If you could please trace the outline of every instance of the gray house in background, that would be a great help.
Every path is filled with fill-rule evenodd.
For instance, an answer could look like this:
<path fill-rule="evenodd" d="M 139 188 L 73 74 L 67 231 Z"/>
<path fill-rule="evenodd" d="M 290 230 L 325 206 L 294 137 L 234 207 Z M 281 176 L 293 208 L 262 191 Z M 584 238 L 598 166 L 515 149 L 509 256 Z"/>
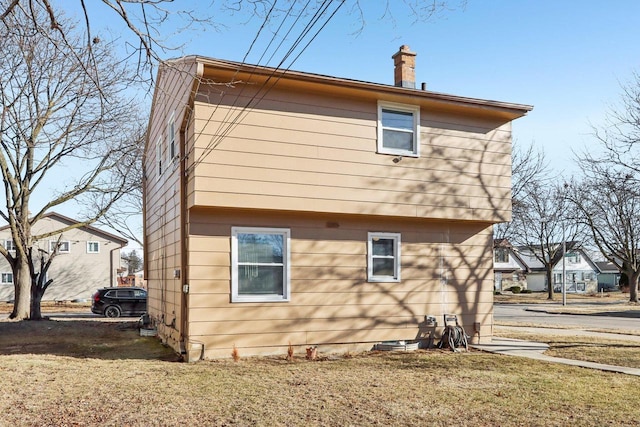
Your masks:
<path fill-rule="evenodd" d="M 619 290 L 619 282 L 621 274 L 616 266 L 612 263 L 608 261 L 604 261 L 602 262 L 597 262 L 595 263 L 599 270 L 599 273 L 597 277 L 598 287 L 598 291 L 606 291 Z"/>
<path fill-rule="evenodd" d="M 120 267 L 120 250 L 128 243 L 125 239 L 92 226 L 84 226 L 63 233 L 60 239 L 61 248 L 59 253 L 54 260 L 48 272 L 48 277 L 54 280 L 44 295 L 43 300 L 61 300 L 90 299 L 95 290 L 102 287 L 117 286 L 117 272 Z M 68 226 L 77 223 L 77 221 L 54 212 L 48 214 L 33 226 L 33 235 L 41 234 Z M 0 256 L 0 301 L 12 300 L 14 296 L 13 274 L 8 262 L 4 257 Z M 9 226 L 0 227 L 0 243 L 10 250 L 13 244 Z M 48 252 L 58 239 L 59 235 L 36 242 L 38 249 Z"/>

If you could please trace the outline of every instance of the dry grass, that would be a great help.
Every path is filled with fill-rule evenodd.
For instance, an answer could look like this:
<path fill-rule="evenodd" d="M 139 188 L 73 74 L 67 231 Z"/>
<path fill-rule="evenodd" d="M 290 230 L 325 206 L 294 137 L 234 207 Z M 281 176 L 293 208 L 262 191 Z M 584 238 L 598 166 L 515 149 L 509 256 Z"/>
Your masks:
<path fill-rule="evenodd" d="M 407 353 L 373 353 L 306 360 L 303 349 L 288 362 L 286 351 L 281 356 L 268 358 L 247 358 L 189 364 L 169 362 L 170 353 L 153 338 L 140 338 L 130 323 L 78 321 L 0 322 L 0 387 L 4 392 L 0 404 L 0 426 L 112 426 L 233 425 L 270 426 L 324 425 L 447 426 L 548 426 L 639 425 L 635 409 L 640 403 L 640 378 L 477 352 L 457 353 L 436 350 Z"/>
<path fill-rule="evenodd" d="M 504 292 L 499 295 L 494 295 L 494 302 L 501 303 L 524 304 L 547 304 L 553 302 L 560 303 L 562 300 L 562 296 L 559 292 L 554 294 L 554 299 L 550 301 L 546 292 L 536 292 L 528 294 L 521 293 L 515 294 L 508 292 Z M 629 293 L 613 292 L 609 293 L 583 294 L 568 293 L 566 298 L 568 303 L 575 303 L 579 304 L 592 303 L 613 303 L 611 302 L 624 303 L 629 301 Z"/>

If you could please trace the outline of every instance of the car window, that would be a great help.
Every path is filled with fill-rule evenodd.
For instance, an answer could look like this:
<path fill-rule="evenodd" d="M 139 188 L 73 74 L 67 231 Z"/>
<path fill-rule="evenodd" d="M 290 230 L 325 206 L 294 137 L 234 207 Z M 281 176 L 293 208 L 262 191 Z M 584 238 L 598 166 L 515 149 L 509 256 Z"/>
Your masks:
<path fill-rule="evenodd" d="M 104 294 L 104 297 L 108 297 L 112 298 L 116 296 L 116 292 L 114 291 L 109 291 Z"/>
<path fill-rule="evenodd" d="M 142 290 L 134 290 L 134 296 L 137 297 L 146 297 L 147 295 L 146 291 Z"/>
<path fill-rule="evenodd" d="M 117 297 L 120 298 L 133 298 L 134 294 L 132 290 L 118 290 L 117 293 Z"/>

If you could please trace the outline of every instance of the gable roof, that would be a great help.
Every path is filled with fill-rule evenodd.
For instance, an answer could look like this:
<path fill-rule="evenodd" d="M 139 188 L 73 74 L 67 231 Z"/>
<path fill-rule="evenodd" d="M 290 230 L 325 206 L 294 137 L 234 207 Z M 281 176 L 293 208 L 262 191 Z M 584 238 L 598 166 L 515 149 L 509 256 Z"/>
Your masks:
<path fill-rule="evenodd" d="M 118 243 L 122 246 L 125 246 L 128 242 L 128 240 L 116 235 L 102 230 L 94 226 L 90 225 L 86 225 L 78 228 L 79 229 L 112 241 Z M 44 214 L 42 218 L 50 218 L 69 225 L 77 224 L 79 221 L 73 219 L 69 217 L 63 215 L 56 212 L 49 212 Z M 5 231 L 3 230 L 9 229 L 9 225 L 5 225 L 0 227 L 0 231 Z"/>
<path fill-rule="evenodd" d="M 203 78 L 207 79 L 208 70 L 214 70 L 217 75 L 222 74 L 229 77 L 229 82 L 258 83 L 267 81 L 270 85 L 280 84 L 286 81 L 291 85 L 300 84 L 316 86 L 320 89 L 329 86 L 349 92 L 369 92 L 384 93 L 390 96 L 411 96 L 415 103 L 425 103 L 435 109 L 442 110 L 461 109 L 475 115 L 487 115 L 501 118 L 506 121 L 514 120 L 525 115 L 532 110 L 534 106 L 528 105 L 454 95 L 413 88 L 399 87 L 391 85 L 325 75 L 314 73 L 256 65 L 195 55 L 191 55 L 168 60 L 159 68 L 157 81 L 160 82 L 162 70 L 172 66 L 193 63 L 202 66 Z"/>

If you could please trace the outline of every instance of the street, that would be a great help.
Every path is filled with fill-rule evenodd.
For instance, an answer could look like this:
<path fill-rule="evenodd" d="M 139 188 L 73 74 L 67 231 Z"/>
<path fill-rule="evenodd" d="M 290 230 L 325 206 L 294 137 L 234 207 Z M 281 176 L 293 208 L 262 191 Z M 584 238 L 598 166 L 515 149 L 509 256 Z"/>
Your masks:
<path fill-rule="evenodd" d="M 591 329 L 598 329 L 629 330 L 640 331 L 640 310 L 628 311 L 613 311 L 606 314 L 579 315 L 555 314 L 547 313 L 543 312 L 545 308 L 552 307 L 557 308 L 559 304 L 534 304 L 530 305 L 522 304 L 494 304 L 494 320 L 497 322 L 513 322 L 549 326 L 557 325 L 560 326 L 573 326 Z"/>

